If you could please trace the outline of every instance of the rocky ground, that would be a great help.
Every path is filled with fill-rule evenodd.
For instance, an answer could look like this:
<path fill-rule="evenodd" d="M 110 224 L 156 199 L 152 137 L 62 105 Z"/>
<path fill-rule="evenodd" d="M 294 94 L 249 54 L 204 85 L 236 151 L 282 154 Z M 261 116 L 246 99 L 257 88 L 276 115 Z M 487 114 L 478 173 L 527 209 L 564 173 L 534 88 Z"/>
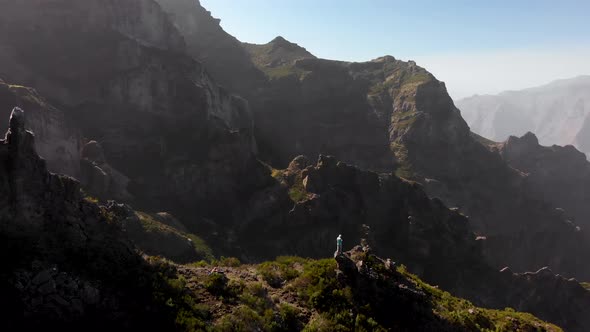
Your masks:
<path fill-rule="evenodd" d="M 460 300 L 423 282 L 415 276 L 408 273 L 403 266 L 397 266 L 389 260 L 383 260 L 357 247 L 336 257 L 336 259 L 312 260 L 293 257 L 280 257 L 276 260 L 258 265 L 240 265 L 238 261 L 224 260 L 208 266 L 176 265 L 179 278 L 202 308 L 208 308 L 210 313 L 207 320 L 214 330 L 253 330 L 264 331 L 287 330 L 334 331 L 338 330 L 395 331 L 473 331 L 477 330 L 514 331 L 562 331 L 558 327 L 538 320 L 532 316 L 509 310 L 499 311 L 479 308 L 464 300 Z"/>

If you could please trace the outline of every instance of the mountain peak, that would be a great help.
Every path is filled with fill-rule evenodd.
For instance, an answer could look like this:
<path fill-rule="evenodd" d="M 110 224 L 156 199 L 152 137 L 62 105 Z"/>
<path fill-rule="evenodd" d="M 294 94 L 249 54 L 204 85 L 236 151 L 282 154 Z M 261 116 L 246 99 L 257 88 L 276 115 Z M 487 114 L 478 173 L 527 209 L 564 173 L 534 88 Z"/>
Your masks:
<path fill-rule="evenodd" d="M 287 40 L 283 37 L 281 36 L 277 36 L 272 40 L 268 43 L 273 44 L 281 43 L 284 44 L 293 44 Z"/>
<path fill-rule="evenodd" d="M 243 43 L 243 46 L 250 55 L 253 61 L 257 67 L 262 69 L 269 68 L 273 68 L 293 65 L 297 60 L 311 58 L 317 58 L 304 48 L 295 43 L 290 42 L 281 36 L 277 36 L 267 44 L 255 44 Z"/>

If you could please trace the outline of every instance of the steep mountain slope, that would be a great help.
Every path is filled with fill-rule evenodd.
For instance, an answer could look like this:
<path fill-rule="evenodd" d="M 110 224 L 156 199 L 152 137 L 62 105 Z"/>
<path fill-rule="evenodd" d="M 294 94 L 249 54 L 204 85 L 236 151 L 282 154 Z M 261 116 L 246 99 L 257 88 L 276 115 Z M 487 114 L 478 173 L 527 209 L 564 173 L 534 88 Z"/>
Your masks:
<path fill-rule="evenodd" d="M 7 330 L 27 330 L 61 328 L 82 329 L 95 331 L 116 328 L 143 329 L 147 327 L 169 329 L 174 327 L 163 302 L 159 302 L 152 297 L 154 290 L 151 282 L 158 282 L 158 278 L 137 253 L 121 231 L 119 221 L 113 218 L 107 208 L 100 207 L 84 198 L 78 182 L 68 177 L 52 174 L 47 171 L 45 162 L 35 152 L 34 134 L 25 130 L 25 116 L 22 110 L 14 109 L 10 118 L 9 130 L 4 139 L 0 141 L 0 246 L 3 266 L 0 273 L 0 289 L 3 295 L 0 300 L 2 327 Z"/>
<path fill-rule="evenodd" d="M 504 92 L 498 95 L 475 96 L 456 101 L 457 108 L 461 109 L 463 116 L 474 132 L 496 141 L 504 141 L 511 135 L 521 136 L 530 131 L 538 135 L 541 145 L 573 145 L 584 152 L 590 152 L 590 143 L 588 129 L 590 114 L 590 76 L 582 76 L 574 78 L 556 81 L 546 85 L 525 90 Z"/>
<path fill-rule="evenodd" d="M 587 203 L 590 196 L 590 164 L 587 160 L 585 155 L 570 145 L 563 147 L 555 145 L 549 147 L 541 146 L 536 136 L 530 132 L 519 138 L 512 136 L 502 144 L 496 145 L 501 155 L 512 167 L 527 174 L 526 182 L 534 193 L 538 193 L 541 198 L 564 210 L 563 212 L 576 223 L 585 228 L 590 227 L 590 208 Z"/>
<path fill-rule="evenodd" d="M 496 153 L 490 151 L 473 136 L 446 91 L 444 84 L 413 62 L 403 62 L 390 57 L 384 57 L 365 63 L 349 63 L 309 58 L 294 61 L 286 73 L 277 78 L 271 77 L 271 87 L 258 102 L 254 110 L 262 156 L 280 165 L 297 153 L 313 156 L 322 153 L 332 154 L 344 161 L 361 167 L 383 171 L 395 169 L 396 174 L 422 182 L 429 194 L 440 198 L 449 206 L 459 206 L 464 214 L 469 215 L 473 230 L 486 238 L 484 247 L 488 258 L 499 267 L 508 265 L 518 271 L 536 270 L 547 265 L 562 273 L 583 278 L 590 277 L 590 271 L 581 263 L 590 252 L 586 233 L 578 231 L 548 203 L 543 201 L 525 185 L 525 176 L 513 169 Z"/>
<path fill-rule="evenodd" d="M 74 125 L 68 121 L 64 113 L 51 105 L 33 89 L 26 87 L 6 83 L 0 79 L 0 119 L 8 118 L 12 107 L 16 106 L 29 110 L 26 114 L 28 128 L 36 133 L 36 148 L 39 153 L 47 162 L 48 167 L 51 171 L 74 176 L 80 176 L 80 165 L 81 135 Z M 8 129 L 5 123 L 0 123 L 0 132 L 4 132 Z"/>
<path fill-rule="evenodd" d="M 508 307 L 530 312 L 573 331 L 583 331 L 588 324 L 586 305 L 590 304 L 590 293 L 583 289 L 576 280 L 557 276 L 546 268 L 537 273 L 513 274 L 508 268 L 500 272 L 487 262 L 484 255 L 489 248 L 486 241 L 476 238 L 472 232 L 467 218 L 455 209 L 449 209 L 438 199 L 428 198 L 421 185 L 395 176 L 364 171 L 323 155 L 316 164 L 303 157 L 295 158 L 287 169 L 273 171 L 273 175 L 288 192 L 277 188 L 265 203 L 263 211 L 277 211 L 277 205 L 270 202 L 283 202 L 279 211 L 290 211 L 280 218 L 268 214 L 260 215 L 250 223 L 245 221 L 237 235 L 242 251 L 261 256 L 294 254 L 319 258 L 333 250 L 334 234 L 342 233 L 346 243 L 365 242 L 373 251 L 402 263 L 425 280 L 481 306 L 500 309 Z M 498 252 L 515 255 L 504 248 L 494 248 Z M 563 305 L 562 309 L 555 310 L 556 300 Z"/>
<path fill-rule="evenodd" d="M 207 10 L 201 6 L 199 0 L 156 0 L 169 15 L 171 20 L 185 40 L 187 47 L 187 53 L 195 59 L 203 63 L 216 81 L 231 91 L 248 98 L 257 93 L 257 89 L 265 85 L 266 81 L 264 75 L 251 61 L 247 53 L 242 47 L 241 43 L 234 37 L 226 33 L 220 26 L 220 19 L 213 18 Z"/>
<path fill-rule="evenodd" d="M 211 267 L 178 266 L 178 270 L 195 296 L 201 299 L 212 311 L 208 321 L 215 331 L 389 331 L 562 331 L 556 326 L 539 320 L 528 314 L 519 313 L 512 310 L 493 310 L 478 308 L 469 302 L 458 298 L 429 285 L 407 272 L 403 266 L 395 267 L 390 261 L 384 260 L 356 245 L 355 248 L 332 259 L 312 260 L 293 257 L 280 257 L 275 261 L 254 266 L 244 265 L 218 268 L 216 272 L 211 272 Z"/>
<path fill-rule="evenodd" d="M 525 176 L 474 137 L 446 92 L 445 85 L 416 64 L 385 57 L 361 64 L 318 59 L 297 45 L 278 37 L 267 45 L 242 45 L 230 38 L 197 2 L 162 2 L 163 9 L 153 0 L 130 0 L 124 3 L 103 0 L 42 2 L 25 0 L 17 2 L 0 1 L 0 64 L 0 76 L 11 82 L 35 87 L 76 126 L 88 142 L 81 154 L 83 168 L 96 171 L 82 174 L 84 183 L 107 199 L 116 195 L 104 184 L 118 178 L 122 196 L 148 212 L 144 215 L 114 204 L 108 212 L 136 231 L 130 236 L 150 254 L 163 254 L 182 262 L 207 256 L 185 241 L 190 233 L 199 233 L 222 254 L 240 255 L 241 260 L 259 260 L 280 253 L 322 257 L 329 251 L 335 233 L 357 241 L 362 222 L 374 231 L 374 249 L 400 259 L 423 278 L 469 297 L 472 301 L 495 307 L 512 306 L 538 312 L 575 330 L 584 325 L 586 293 L 576 281 L 553 276 L 550 281 L 582 300 L 555 312 L 545 309 L 556 294 L 548 291 L 540 300 L 535 296 L 541 288 L 526 275 L 517 283 L 512 275 L 502 284 L 497 268 L 509 265 L 519 273 L 549 265 L 557 273 L 589 279 L 590 269 L 585 263 L 590 252 L 587 235 L 552 206 L 531 193 Z M 186 232 L 148 219 L 166 209 L 178 215 Z M 248 102 L 220 88 L 207 72 L 209 66 L 215 75 L 249 98 Z M 298 154 L 321 157 L 316 165 L 302 157 L 288 163 Z M 253 74 L 228 75 L 232 67 Z M 489 290 L 481 289 L 481 279 L 495 284 Z M 160 228 L 160 233 L 150 234 L 145 225 Z M 274 169 L 259 162 L 258 157 L 270 162 Z M 424 185 L 398 178 L 395 174 L 417 181 Z M 484 260 L 481 249 L 494 266 Z M 461 208 L 449 210 L 444 204 Z M 361 169 L 377 170 L 385 175 Z"/>
<path fill-rule="evenodd" d="M 261 167 L 254 157 L 255 145 L 252 130 L 252 120 L 247 102 L 218 87 L 200 64 L 187 55 L 184 39 L 157 3 L 150 0 L 131 0 L 121 4 L 103 0 L 79 1 L 63 0 L 47 2 L 27 0 L 17 2 L 0 1 L 0 20 L 6 25 L 1 29 L 0 72 L 8 81 L 33 87 L 54 104 L 59 106 L 88 139 L 94 139 L 102 145 L 107 162 L 129 179 L 127 189 L 139 206 L 173 212 L 180 217 L 198 221 L 200 216 L 218 220 L 230 220 L 234 218 L 232 207 L 238 210 L 242 198 L 270 179 L 270 175 L 258 174 Z M 248 181 L 243 180 L 248 173 Z"/>
<path fill-rule="evenodd" d="M 241 284 L 227 284 L 227 278 L 218 272 L 205 276 L 205 271 L 189 267 L 176 268 L 156 260 L 149 265 L 138 255 L 121 230 L 125 223 L 120 218 L 122 205 L 98 206 L 82 196 L 78 183 L 73 179 L 49 173 L 44 162 L 35 152 L 33 133 L 25 130 L 25 116 L 22 110 L 14 109 L 10 118 L 9 131 L 0 143 L 0 244 L 3 255 L 3 268 L 0 274 L 0 283 L 3 327 L 9 329 L 31 329 L 88 330 L 92 331 L 128 329 L 182 331 L 211 330 L 210 322 L 222 310 L 232 311 L 216 323 L 214 331 L 224 331 L 236 324 L 248 330 L 259 323 L 266 332 L 266 324 L 273 326 L 271 331 L 290 331 L 306 324 L 317 327 L 334 322 L 347 330 L 357 326 L 393 326 L 407 330 L 423 327 L 439 330 L 460 331 L 491 327 L 510 332 L 524 327 L 545 331 L 561 331 L 558 327 L 526 314 L 479 309 L 467 302 L 438 291 L 404 272 L 397 272 L 376 257 L 363 253 L 361 249 L 338 257 L 338 274 L 333 261 L 293 261 L 306 263 L 302 274 L 290 265 L 293 288 L 274 297 L 273 302 L 280 302 L 280 315 L 274 315 L 274 305 L 266 296 L 268 288 L 257 283 L 245 284 L 259 275 L 237 270 Z M 387 303 L 396 304 L 405 315 L 390 320 L 382 309 Z M 374 309 L 366 305 L 369 287 L 385 301 Z M 348 311 L 349 306 L 352 310 L 350 316 L 337 315 L 335 309 Z M 314 318 L 302 315 L 299 306 L 314 313 Z M 218 296 L 224 296 L 223 306 L 208 306 L 219 300 Z M 270 275 L 262 272 L 265 265 L 260 265 L 260 275 L 266 278 Z M 204 283 L 201 288 L 193 284 L 198 280 Z M 444 310 L 434 308 L 444 304 Z M 262 310 L 263 318 L 255 310 Z M 168 223 L 179 224 L 168 219 Z"/>

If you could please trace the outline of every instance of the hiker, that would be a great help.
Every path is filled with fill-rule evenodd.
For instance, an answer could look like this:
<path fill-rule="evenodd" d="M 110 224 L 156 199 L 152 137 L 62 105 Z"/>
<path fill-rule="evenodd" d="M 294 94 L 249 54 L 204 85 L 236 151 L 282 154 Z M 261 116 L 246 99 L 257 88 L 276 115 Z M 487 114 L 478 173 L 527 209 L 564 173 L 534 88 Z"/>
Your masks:
<path fill-rule="evenodd" d="M 342 246 L 343 242 L 342 237 L 340 234 L 337 238 L 337 253 L 340 254 L 342 253 Z"/>

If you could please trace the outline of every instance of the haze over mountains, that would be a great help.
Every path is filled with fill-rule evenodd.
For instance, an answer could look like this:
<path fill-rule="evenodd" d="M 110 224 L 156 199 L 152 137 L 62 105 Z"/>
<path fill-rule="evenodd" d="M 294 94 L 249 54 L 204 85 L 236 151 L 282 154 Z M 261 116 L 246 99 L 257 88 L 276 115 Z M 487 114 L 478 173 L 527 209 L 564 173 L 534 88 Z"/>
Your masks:
<path fill-rule="evenodd" d="M 10 328 L 124 329 L 198 331 L 350 331 L 355 330 L 454 331 L 585 331 L 590 324 L 590 294 L 584 281 L 590 280 L 590 208 L 587 204 L 590 163 L 573 146 L 543 148 L 532 133 L 499 144 L 472 133 L 441 81 L 415 62 L 384 56 L 363 63 L 319 59 L 303 47 L 278 36 L 262 45 L 245 44 L 225 32 L 214 17 L 195 0 L 108 0 L 0 1 L 0 118 L 10 119 L 0 130 L 8 132 L 0 144 L 0 252 L 7 256 L 0 277 L 0 306 L 11 309 L 0 312 Z M 345 251 L 332 254 L 337 234 L 345 238 Z"/>
<path fill-rule="evenodd" d="M 474 132 L 484 137 L 497 141 L 505 141 L 510 135 L 521 136 L 528 132 L 535 133 L 542 145 L 573 145 L 585 153 L 590 152 L 590 76 L 580 76 L 575 78 L 559 80 L 542 86 L 518 91 L 509 91 L 496 95 L 478 95 L 456 101 L 456 105 L 462 111 L 462 115 Z"/>

